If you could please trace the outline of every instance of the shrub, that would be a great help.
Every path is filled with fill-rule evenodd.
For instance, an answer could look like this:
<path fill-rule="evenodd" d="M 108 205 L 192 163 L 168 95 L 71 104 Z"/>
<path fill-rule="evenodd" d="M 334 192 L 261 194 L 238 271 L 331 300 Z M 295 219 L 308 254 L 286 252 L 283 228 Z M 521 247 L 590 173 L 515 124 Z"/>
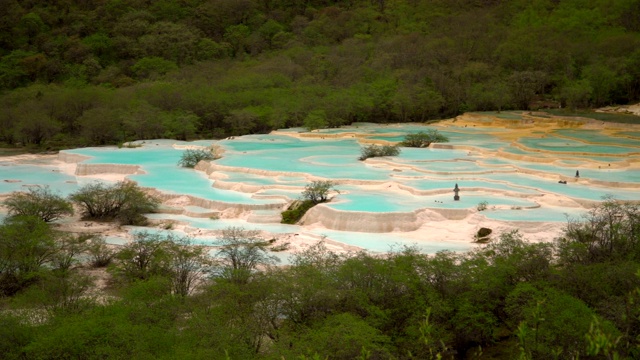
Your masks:
<path fill-rule="evenodd" d="M 477 211 L 484 211 L 486 210 L 488 206 L 488 202 L 486 201 L 481 201 L 477 206 Z"/>
<path fill-rule="evenodd" d="M 84 186 L 75 193 L 71 194 L 70 199 L 82 208 L 83 217 L 87 219 L 100 220 L 116 220 L 123 225 L 140 225 L 146 223 L 146 219 L 142 214 L 154 212 L 157 208 L 159 204 L 159 200 L 147 194 L 138 187 L 135 183 L 127 181 L 123 181 L 112 185 L 97 182 Z"/>
<path fill-rule="evenodd" d="M 91 265 L 94 267 L 105 267 L 110 265 L 115 255 L 114 250 L 107 246 L 105 239 L 102 237 L 95 237 L 92 238 L 88 247 L 87 251 L 91 260 Z"/>
<path fill-rule="evenodd" d="M 449 140 L 447 137 L 439 133 L 437 130 L 430 129 L 425 132 L 421 131 L 417 133 L 407 134 L 404 139 L 400 144 L 400 146 L 409 147 L 428 147 L 432 143 L 444 142 L 448 142 Z"/>
<path fill-rule="evenodd" d="M 396 156 L 400 154 L 400 150 L 398 146 L 393 146 L 387 145 L 381 146 L 373 144 L 361 148 L 361 155 L 358 160 L 362 161 L 374 157 L 392 156 Z"/>
<path fill-rule="evenodd" d="M 312 130 L 325 128 L 328 124 L 326 118 L 326 114 L 324 110 L 315 110 L 310 112 L 304 120 L 304 126 L 308 131 L 312 131 Z"/>
<path fill-rule="evenodd" d="M 247 230 L 241 227 L 228 227 L 222 231 L 221 246 L 217 252 L 218 264 L 218 274 L 220 278 L 239 284 L 244 284 L 249 281 L 253 273 L 258 267 L 272 265 L 279 261 L 277 257 L 270 255 L 267 251 L 268 242 L 261 238 L 258 231 L 252 230 Z"/>
<path fill-rule="evenodd" d="M 8 210 L 10 216 L 34 216 L 39 218 L 46 222 L 50 222 L 60 218 L 66 215 L 73 215 L 73 209 L 72 204 L 61 196 L 52 192 L 48 186 L 38 187 L 30 187 L 26 193 L 20 192 L 14 192 L 4 203 Z"/>
<path fill-rule="evenodd" d="M 200 149 L 188 149 L 183 152 L 180 160 L 178 161 L 178 165 L 182 167 L 193 168 L 197 165 L 197 163 L 203 160 L 208 161 L 215 160 L 216 158 L 214 154 L 210 150 Z"/>

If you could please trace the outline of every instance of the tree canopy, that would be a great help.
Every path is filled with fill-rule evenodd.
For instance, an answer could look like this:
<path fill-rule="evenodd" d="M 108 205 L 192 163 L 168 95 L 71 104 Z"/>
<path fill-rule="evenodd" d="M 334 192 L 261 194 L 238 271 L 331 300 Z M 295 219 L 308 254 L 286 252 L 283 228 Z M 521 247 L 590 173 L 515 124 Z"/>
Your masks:
<path fill-rule="evenodd" d="M 120 247 L 109 271 L 111 280 L 98 296 L 80 261 L 95 250 L 77 245 L 96 239 L 59 233 L 37 217 L 10 217 L 0 224 L 0 289 L 4 307 L 0 315 L 0 350 L 6 359 L 36 358 L 51 359 L 70 357 L 95 358 L 199 358 L 286 359 L 303 358 L 338 359 L 377 358 L 461 359 L 472 358 L 514 359 L 638 358 L 640 328 L 640 277 L 637 247 L 638 205 L 619 203 L 610 199 L 585 217 L 572 220 L 561 238 L 551 243 L 531 242 L 516 231 L 501 234 L 493 241 L 465 253 L 443 251 L 428 256 L 411 247 L 398 247 L 383 256 L 362 252 L 337 254 L 323 240 L 294 254 L 286 266 L 275 267 L 271 244 L 254 231 L 230 227 L 219 232 L 213 250 L 171 233 L 137 233 L 131 243 Z M 67 266 L 73 257 L 78 261 L 72 266 Z"/>
<path fill-rule="evenodd" d="M 360 122 L 419 122 L 457 115 L 463 112 L 514 109 L 528 110 L 546 107 L 574 109 L 640 101 L 640 28 L 635 1 L 479 1 L 307 1 L 303 5 L 285 1 L 227 0 L 100 2 L 87 6 L 86 2 L 73 0 L 60 3 L 23 2 L 9 0 L 0 16 L 0 123 L 0 142 L 46 148 L 119 143 L 137 139 L 219 137 L 265 132 L 282 127 L 300 126 L 313 129 Z"/>

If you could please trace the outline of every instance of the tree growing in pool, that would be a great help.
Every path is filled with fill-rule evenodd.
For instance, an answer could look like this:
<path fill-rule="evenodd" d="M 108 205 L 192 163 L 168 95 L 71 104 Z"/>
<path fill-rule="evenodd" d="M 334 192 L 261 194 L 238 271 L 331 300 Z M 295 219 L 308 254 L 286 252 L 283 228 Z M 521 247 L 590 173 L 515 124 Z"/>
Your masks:
<path fill-rule="evenodd" d="M 178 165 L 182 167 L 193 168 L 202 160 L 209 161 L 217 159 L 214 153 L 209 149 L 186 149 L 183 153 L 179 161 L 178 160 Z"/>
<path fill-rule="evenodd" d="M 449 138 L 434 129 L 430 129 L 425 132 L 423 131 L 416 133 L 407 134 L 404 139 L 400 144 L 400 146 L 409 147 L 428 147 L 432 143 L 449 142 Z"/>
<path fill-rule="evenodd" d="M 393 145 L 387 145 L 381 146 L 373 144 L 361 148 L 361 156 L 358 158 L 361 162 L 369 158 L 376 157 L 392 156 L 396 156 L 400 154 L 400 150 L 398 146 Z"/>

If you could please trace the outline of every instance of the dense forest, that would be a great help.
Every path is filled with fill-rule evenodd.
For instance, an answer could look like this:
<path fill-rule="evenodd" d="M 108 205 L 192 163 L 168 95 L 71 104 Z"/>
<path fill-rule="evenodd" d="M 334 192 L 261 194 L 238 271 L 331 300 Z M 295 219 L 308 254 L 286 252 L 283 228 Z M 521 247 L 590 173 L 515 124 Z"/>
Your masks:
<path fill-rule="evenodd" d="M 79 0 L 33 1 L 1 0 L 0 23 L 0 143 L 7 145 L 30 145 L 41 149 L 118 143 L 134 139 L 217 137 L 270 131 L 275 128 L 297 126 L 318 127 L 360 122 L 407 122 L 449 117 L 468 111 L 561 107 L 570 109 L 629 103 L 640 99 L 640 3 L 636 0 L 513 0 L 375 0 L 308 1 L 274 0 Z"/>

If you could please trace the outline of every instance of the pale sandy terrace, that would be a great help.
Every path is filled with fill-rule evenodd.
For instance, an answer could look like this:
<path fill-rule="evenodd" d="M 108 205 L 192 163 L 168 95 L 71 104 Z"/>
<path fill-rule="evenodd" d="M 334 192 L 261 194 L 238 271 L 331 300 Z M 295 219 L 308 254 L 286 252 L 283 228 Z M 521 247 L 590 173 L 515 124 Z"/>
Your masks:
<path fill-rule="evenodd" d="M 252 198 L 265 200 L 262 204 L 234 204 L 204 199 L 191 195 L 157 192 L 164 199 L 163 213 L 151 218 L 159 230 L 171 222 L 173 231 L 211 243 L 226 224 L 261 229 L 265 237 L 277 239 L 275 245 L 289 243 L 289 252 L 294 252 L 323 238 L 332 249 L 342 252 L 364 248 L 376 252 L 388 251 L 388 243 L 417 244 L 424 252 L 434 252 L 446 248 L 459 252 L 471 248 L 473 236 L 481 226 L 491 228 L 497 234 L 517 229 L 530 241 L 551 241 L 560 234 L 566 223 L 564 218 L 553 221 L 532 221 L 527 216 L 529 209 L 519 210 L 519 206 L 489 202 L 489 212 L 479 212 L 474 206 L 458 207 L 451 204 L 453 195 L 449 186 L 431 188 L 414 186 L 413 180 L 435 183 L 478 180 L 477 188 L 468 187 L 461 193 L 462 199 L 486 196 L 490 199 L 507 197 L 536 204 L 531 209 L 578 214 L 598 202 L 521 184 L 502 189 L 504 180 L 498 177 L 516 173 L 553 182 L 564 180 L 575 186 L 596 186 L 624 191 L 628 201 L 640 201 L 640 185 L 631 177 L 622 181 L 604 173 L 612 169 L 632 174 L 640 169 L 640 141 L 633 132 L 640 129 L 586 120 L 541 117 L 526 115 L 511 120 L 485 114 L 467 114 L 454 119 L 438 123 L 435 128 L 445 131 L 484 131 L 505 144 L 512 144 L 509 149 L 484 147 L 455 142 L 431 146 L 446 151 L 465 151 L 477 168 L 465 163 L 460 167 L 439 169 L 434 161 L 426 165 L 420 159 L 368 159 L 364 168 L 387 171 L 389 175 L 374 179 L 330 178 L 347 190 L 336 196 L 334 203 L 320 205 L 310 211 L 299 226 L 278 228 L 279 213 L 307 181 L 324 177 L 314 173 L 281 171 L 230 165 L 223 162 L 201 163 L 196 169 L 212 179 L 212 187 L 247 194 Z M 559 151 L 542 151 L 517 143 L 522 137 L 544 138 L 558 136 L 553 132 L 559 128 L 596 130 L 603 135 L 625 137 L 631 150 L 613 156 L 600 154 L 590 157 L 588 153 L 566 149 Z M 93 180 L 117 181 L 146 171 L 144 167 L 128 164 L 78 164 L 87 157 L 65 152 L 58 157 L 26 155 L 2 158 L 3 163 L 45 163 L 54 170 L 66 174 L 81 184 Z M 370 211 L 373 209 L 342 210 L 339 206 L 349 205 L 349 197 L 359 194 L 381 193 L 387 199 L 428 199 L 431 204 L 417 204 L 414 209 L 387 211 Z M 386 142 L 360 133 L 361 127 L 334 133 L 317 132 L 279 131 L 277 135 L 313 140 L 319 146 L 333 139 L 358 138 L 360 142 Z M 62 226 L 73 231 L 95 231 L 114 238 L 131 239 L 130 230 L 104 224 L 76 221 L 65 221 Z M 579 166 L 583 172 L 594 171 L 594 176 L 576 177 L 554 173 L 555 168 L 537 168 L 519 163 L 556 164 L 563 163 Z M 234 156 L 233 140 L 216 143 L 230 159 Z M 514 214 L 507 220 L 486 216 L 502 212 Z M 311 162 L 321 163 L 341 159 L 311 157 Z M 390 125 L 381 130 L 393 134 L 396 126 Z M 497 158 L 510 163 L 506 164 L 489 163 Z M 272 178 L 271 182 L 261 183 L 263 177 Z"/>

